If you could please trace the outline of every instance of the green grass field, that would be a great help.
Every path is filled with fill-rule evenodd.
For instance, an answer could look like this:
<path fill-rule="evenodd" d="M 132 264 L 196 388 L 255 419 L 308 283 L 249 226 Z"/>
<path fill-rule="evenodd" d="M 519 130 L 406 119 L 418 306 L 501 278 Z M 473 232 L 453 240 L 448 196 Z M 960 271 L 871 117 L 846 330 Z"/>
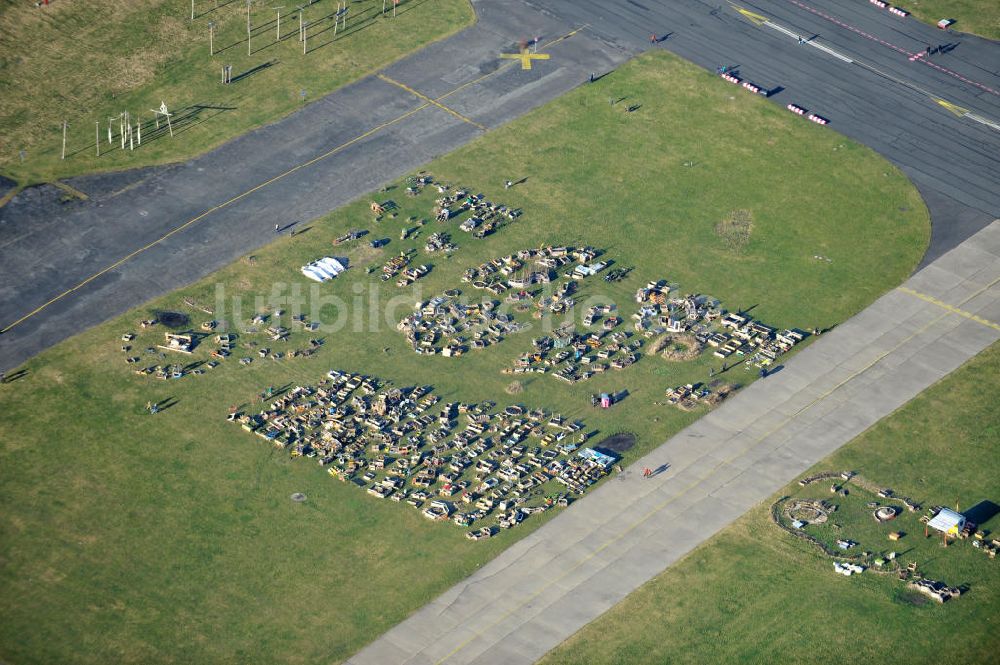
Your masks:
<path fill-rule="evenodd" d="M 26 184 L 98 171 L 122 169 L 189 158 L 284 115 L 423 46 L 470 25 L 475 19 L 468 0 L 405 0 L 398 6 L 396 19 L 381 16 L 381 0 L 351 0 L 346 30 L 338 29 L 334 40 L 336 0 L 303 1 L 308 53 L 303 56 L 296 3 L 253 3 L 249 55 L 245 0 L 195 0 L 195 21 L 191 20 L 190 0 L 94 0 L 84 3 L 56 0 L 41 10 L 26 0 L 1 0 L 0 15 L 0 173 Z M 117 116 L 126 110 L 143 121 L 141 148 L 120 150 Z M 152 109 L 157 107 L 165 100 L 178 125 L 173 139 L 156 132 Z M 221 67 L 232 64 L 233 84 L 221 85 Z M 62 121 L 68 120 L 66 159 L 61 159 Z M 114 117 L 115 143 L 107 144 L 108 117 Z M 95 154 L 95 120 L 100 126 L 101 156 Z M 214 23 L 214 55 L 210 55 L 209 22 Z M 276 7 L 282 7 L 279 39 Z"/>
<path fill-rule="evenodd" d="M 995 40 L 1000 40 L 1000 5 L 994 2 L 984 2 L 980 0 L 913 0 L 902 5 L 916 17 L 934 25 L 942 18 L 951 18 L 957 20 L 952 29 L 962 32 L 974 33 Z"/>
<path fill-rule="evenodd" d="M 544 523 L 544 515 L 484 543 L 468 542 L 461 527 L 430 523 L 409 506 L 380 501 L 330 477 L 309 460 L 293 460 L 224 420 L 230 405 L 248 403 L 264 386 L 317 381 L 331 367 L 378 375 L 402 385 L 432 384 L 444 400 L 513 402 L 560 411 L 606 433 L 626 428 L 639 436 L 626 464 L 699 416 L 656 404 L 666 387 L 707 378 L 709 360 L 673 364 L 655 357 L 573 387 L 544 376 L 524 379 L 525 390 L 514 399 L 503 392 L 511 379 L 499 371 L 530 344 L 531 333 L 456 359 L 416 356 L 394 328 L 327 334 L 322 350 L 312 358 L 238 365 L 235 356 L 207 374 L 169 382 L 134 375 L 119 349 L 124 331 L 141 333 L 139 349 L 163 330 L 138 331 L 136 323 L 153 309 L 183 310 L 203 320 L 183 299 L 214 304 L 217 287 L 244 300 L 243 320 L 249 318 L 253 300 L 305 282 L 297 267 L 322 255 L 348 256 L 353 267 L 320 291 L 347 301 L 351 318 L 370 307 L 372 282 L 381 302 L 405 291 L 365 276 L 363 268 L 416 245 L 434 270 L 420 282 L 425 297 L 458 284 L 465 267 L 539 243 L 593 245 L 632 271 L 628 279 L 605 290 L 628 314 L 633 291 L 648 280 L 670 279 L 685 292 L 709 293 L 775 326 L 826 327 L 842 321 L 906 277 L 922 256 L 929 233 L 928 215 L 917 192 L 901 173 L 867 149 L 779 109 L 663 52 L 643 57 L 427 166 L 436 178 L 524 209 L 523 218 L 482 241 L 451 228 L 459 248 L 451 258 L 424 256 L 423 240 L 398 241 L 409 216 L 427 216 L 434 194 L 408 197 L 400 184 L 371 197 L 397 201 L 398 217 L 374 223 L 365 198 L 314 222 L 293 238 L 286 237 L 200 282 L 70 339 L 27 363 L 27 376 L 0 388 L 0 544 L 2 596 L 18 600 L 0 605 L 0 659 L 15 662 L 306 662 L 342 660 L 517 539 Z M 748 245 L 736 251 L 714 232 L 718 223 L 734 210 L 751 210 L 754 223 Z M 589 393 L 623 388 L 632 395 L 606 412 L 589 407 Z M 329 242 L 349 228 L 371 228 L 372 236 L 334 249 Z M 153 417 L 143 411 L 147 400 L 177 403 Z M 367 239 L 391 237 L 388 247 L 372 251 Z M 610 96 L 642 107 L 629 115 Z M 288 345 L 300 348 L 309 336 L 299 331 Z M 754 374 L 735 368 L 734 381 L 747 382 Z M 305 504 L 288 500 L 292 491 L 309 495 Z M 527 180 L 504 192 L 503 180 Z"/>
<path fill-rule="evenodd" d="M 548 665 L 576 663 L 832 662 L 933 663 L 944 657 L 956 664 L 993 662 L 1000 647 L 997 619 L 1000 614 L 1000 562 L 973 548 L 970 541 L 956 541 L 944 550 L 938 538 L 924 539 L 922 526 L 908 513 L 880 527 L 863 508 L 857 515 L 834 513 L 830 521 L 842 524 L 843 537 L 856 539 L 866 551 L 897 550 L 905 564 L 915 560 L 923 575 L 955 585 L 968 584 L 968 594 L 942 605 L 911 593 L 900 580 L 867 572 L 847 578 L 834 574 L 830 558 L 813 545 L 785 534 L 770 522 L 769 504 L 782 495 L 813 495 L 846 504 L 828 492 L 829 482 L 801 488 L 796 483 L 748 513 L 549 654 L 542 662 Z M 1000 345 L 993 346 L 803 475 L 819 471 L 851 469 L 929 506 L 942 504 L 967 510 L 985 500 L 997 504 L 1000 491 L 997 460 L 1000 453 L 1000 415 L 993 397 L 1000 388 Z M 909 533 L 894 544 L 884 534 L 901 526 Z M 996 535 L 1000 515 L 980 526 Z"/>

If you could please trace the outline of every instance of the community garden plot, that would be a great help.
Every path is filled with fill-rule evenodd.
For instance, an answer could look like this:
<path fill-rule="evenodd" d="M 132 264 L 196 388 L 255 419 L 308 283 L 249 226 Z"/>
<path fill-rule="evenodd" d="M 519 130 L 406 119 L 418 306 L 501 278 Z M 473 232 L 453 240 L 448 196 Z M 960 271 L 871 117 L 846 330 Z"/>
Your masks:
<path fill-rule="evenodd" d="M 410 504 L 430 520 L 449 520 L 462 527 L 477 527 L 466 534 L 472 540 L 491 537 L 501 528 L 511 528 L 533 514 L 568 505 L 606 475 L 618 457 L 612 452 L 582 446 L 591 436 L 582 422 L 538 409 L 530 410 L 515 404 L 499 410 L 492 401 L 475 404 L 453 402 L 442 405 L 430 386 L 397 388 L 375 377 L 334 370 L 315 385 L 297 386 L 280 396 L 264 391 L 272 400 L 257 412 L 231 410 L 228 419 L 296 457 L 314 458 L 332 476 L 357 485 L 374 497 Z"/>

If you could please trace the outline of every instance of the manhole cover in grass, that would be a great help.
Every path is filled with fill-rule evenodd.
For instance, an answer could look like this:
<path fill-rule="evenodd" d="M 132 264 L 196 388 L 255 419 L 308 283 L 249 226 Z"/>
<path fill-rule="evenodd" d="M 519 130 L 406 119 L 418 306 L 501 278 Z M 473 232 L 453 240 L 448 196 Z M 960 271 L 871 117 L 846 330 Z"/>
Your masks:
<path fill-rule="evenodd" d="M 190 318 L 185 314 L 180 312 L 166 311 L 155 311 L 154 313 L 158 321 L 167 328 L 174 329 L 183 328 L 188 326 L 190 322 Z"/>
<path fill-rule="evenodd" d="M 623 453 L 631 449 L 636 444 L 636 437 L 633 433 L 615 433 L 597 444 L 596 448 L 609 450 L 618 453 Z"/>
<path fill-rule="evenodd" d="M 290 495 L 291 500 L 295 502 L 304 502 L 307 500 L 307 496 L 303 493 L 297 492 Z"/>

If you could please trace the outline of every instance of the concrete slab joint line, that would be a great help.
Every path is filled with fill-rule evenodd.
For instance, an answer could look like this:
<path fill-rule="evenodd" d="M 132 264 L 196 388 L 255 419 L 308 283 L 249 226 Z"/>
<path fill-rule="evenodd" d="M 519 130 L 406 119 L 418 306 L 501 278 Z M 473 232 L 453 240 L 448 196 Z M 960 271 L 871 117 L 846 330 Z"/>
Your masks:
<path fill-rule="evenodd" d="M 620 598 L 656 575 L 740 515 L 951 371 L 1000 337 L 1000 326 L 958 324 L 952 314 L 975 321 L 962 307 L 971 301 L 1000 312 L 1000 276 L 983 285 L 975 276 L 1000 274 L 1000 257 L 986 248 L 1000 248 L 1000 219 L 913 277 L 916 282 L 932 276 L 950 287 L 960 285 L 965 296 L 954 306 L 905 286 L 892 291 L 788 361 L 785 372 L 751 386 L 632 465 L 629 470 L 669 462 L 675 466 L 651 482 L 628 473 L 622 482 L 606 483 L 380 638 L 348 660 L 353 664 L 495 662 L 501 654 L 505 665 L 532 663 L 607 609 L 609 597 Z M 776 412 L 773 401 L 761 395 L 812 395 L 785 412 Z M 700 515 L 701 530 L 690 529 L 680 515 Z M 838 359 L 837 368 L 850 368 L 831 381 L 830 358 Z M 872 320 L 887 321 L 898 334 L 886 335 L 884 327 L 868 325 Z M 531 633 L 532 639 L 512 648 L 511 636 Z M 408 645 L 406 656 L 391 658 L 395 643 Z M 601 520 L 579 520 L 580 512 L 603 515 Z M 918 296 L 919 305 L 897 293 Z M 691 437 L 698 439 L 697 451 L 692 452 Z M 561 612 L 557 621 L 545 612 Z M 727 427 L 735 419 L 744 426 Z M 545 556 L 529 556 L 536 549 Z"/>
<path fill-rule="evenodd" d="M 1000 324 L 991 321 L 972 313 L 951 305 L 931 296 L 901 285 L 897 290 L 914 296 L 948 311 L 994 329 L 1000 331 Z M 997 283 L 995 280 L 990 286 Z"/>

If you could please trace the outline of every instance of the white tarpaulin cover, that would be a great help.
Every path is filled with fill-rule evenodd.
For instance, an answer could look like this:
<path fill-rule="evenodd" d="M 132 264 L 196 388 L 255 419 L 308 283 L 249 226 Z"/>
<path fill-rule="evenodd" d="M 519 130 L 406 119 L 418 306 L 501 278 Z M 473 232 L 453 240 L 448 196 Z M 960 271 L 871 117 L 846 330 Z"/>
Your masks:
<path fill-rule="evenodd" d="M 305 276 L 318 282 L 324 282 L 334 278 L 346 269 L 346 266 L 338 259 L 331 257 L 323 257 L 307 264 L 300 269 Z"/>

